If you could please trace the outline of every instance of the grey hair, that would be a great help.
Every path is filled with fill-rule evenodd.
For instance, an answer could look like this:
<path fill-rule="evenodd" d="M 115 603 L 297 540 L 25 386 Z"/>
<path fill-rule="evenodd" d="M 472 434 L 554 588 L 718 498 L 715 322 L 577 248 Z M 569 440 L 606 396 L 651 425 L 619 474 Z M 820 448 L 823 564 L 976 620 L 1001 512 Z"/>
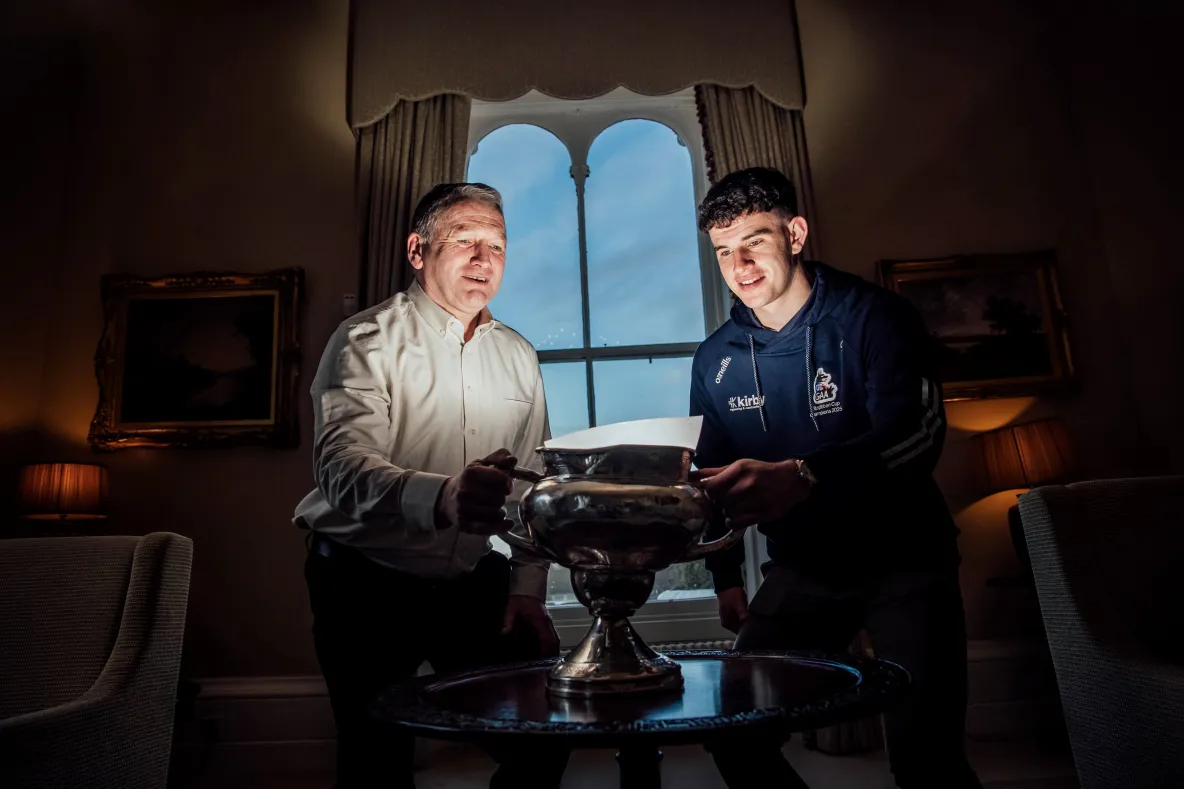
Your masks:
<path fill-rule="evenodd" d="M 502 197 L 497 190 L 483 183 L 452 183 L 436 185 L 418 203 L 411 222 L 411 232 L 418 234 L 425 243 L 430 243 L 437 232 L 439 219 L 450 207 L 462 202 L 472 200 L 484 203 L 492 207 L 504 216 Z"/>

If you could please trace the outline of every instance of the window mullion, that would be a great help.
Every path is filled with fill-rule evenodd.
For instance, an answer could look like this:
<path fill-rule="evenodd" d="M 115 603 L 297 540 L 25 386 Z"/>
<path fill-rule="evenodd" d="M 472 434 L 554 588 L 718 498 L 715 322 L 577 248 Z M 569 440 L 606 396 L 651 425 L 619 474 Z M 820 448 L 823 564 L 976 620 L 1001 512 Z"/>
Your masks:
<path fill-rule="evenodd" d="M 688 343 L 669 343 L 650 345 L 618 346 L 608 346 L 597 348 L 576 348 L 538 351 L 538 359 L 543 363 L 562 361 L 578 361 L 582 360 L 607 361 L 630 359 L 685 357 L 693 357 L 699 345 L 698 341 Z"/>
<path fill-rule="evenodd" d="M 590 338 L 590 308 L 585 208 L 585 183 L 590 173 L 587 163 L 573 164 L 570 169 L 570 175 L 575 183 L 577 199 L 579 255 L 583 325 L 583 347 L 586 351 L 591 347 Z M 585 358 L 589 423 L 591 427 L 596 426 L 595 394 L 593 364 L 591 358 Z"/>

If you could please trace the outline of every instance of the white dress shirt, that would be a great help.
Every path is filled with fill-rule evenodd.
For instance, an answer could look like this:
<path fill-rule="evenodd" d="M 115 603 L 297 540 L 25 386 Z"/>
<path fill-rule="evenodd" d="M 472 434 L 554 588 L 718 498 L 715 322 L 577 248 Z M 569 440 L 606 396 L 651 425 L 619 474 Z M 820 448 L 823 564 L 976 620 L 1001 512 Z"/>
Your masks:
<path fill-rule="evenodd" d="M 471 339 L 465 343 L 463 324 L 429 298 L 419 284 L 344 322 L 329 340 L 311 388 L 315 421 L 314 467 L 316 486 L 296 507 L 294 522 L 357 549 L 377 563 L 422 577 L 447 578 L 472 569 L 491 549 L 489 538 L 459 532 L 455 527 L 436 529 L 434 504 L 447 477 L 459 474 L 467 464 L 502 448 L 510 449 L 520 464 L 541 471 L 541 461 L 534 450 L 550 437 L 542 377 L 535 349 L 522 336 L 484 312 Z M 510 592 L 545 599 L 547 563 L 512 550 L 513 579 Z M 505 509 L 517 523 L 517 501 L 527 486 L 517 482 Z"/>

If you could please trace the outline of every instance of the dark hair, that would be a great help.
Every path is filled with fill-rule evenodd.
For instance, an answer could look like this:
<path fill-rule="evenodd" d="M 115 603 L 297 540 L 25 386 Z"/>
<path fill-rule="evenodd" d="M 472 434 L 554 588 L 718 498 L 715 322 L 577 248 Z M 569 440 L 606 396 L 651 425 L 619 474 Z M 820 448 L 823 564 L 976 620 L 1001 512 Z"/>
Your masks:
<path fill-rule="evenodd" d="M 439 218 L 450 207 L 464 201 L 473 200 L 483 202 L 495 208 L 499 213 L 504 214 L 502 199 L 499 192 L 486 184 L 478 183 L 448 183 L 435 186 L 421 198 L 414 212 L 411 224 L 411 231 L 420 235 L 426 243 L 430 243 L 435 235 Z"/>
<path fill-rule="evenodd" d="M 710 189 L 698 208 L 697 215 L 698 227 L 703 233 L 714 227 L 729 225 L 737 219 L 751 213 L 780 211 L 793 216 L 797 214 L 797 197 L 794 185 L 784 174 L 774 168 L 752 167 L 727 174 Z"/>

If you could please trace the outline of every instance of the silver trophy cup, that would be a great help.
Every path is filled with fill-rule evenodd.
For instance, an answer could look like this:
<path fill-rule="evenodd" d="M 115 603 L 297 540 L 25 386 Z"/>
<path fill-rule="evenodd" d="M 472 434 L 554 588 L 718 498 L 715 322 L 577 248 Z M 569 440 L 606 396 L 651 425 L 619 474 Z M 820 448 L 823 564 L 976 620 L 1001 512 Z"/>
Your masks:
<path fill-rule="evenodd" d="M 501 536 L 510 544 L 571 569 L 572 585 L 578 600 L 589 609 L 595 620 L 580 643 L 549 672 L 547 690 L 557 696 L 576 697 L 682 688 L 682 676 L 678 664 L 647 647 L 627 619 L 648 600 L 656 572 L 678 562 L 692 561 L 742 540 L 744 529 L 734 530 L 711 542 L 701 541 L 716 512 L 704 493 L 688 481 L 693 452 L 681 447 L 619 445 L 595 450 L 539 449 L 546 469 L 544 474 L 522 468 L 514 469 L 513 477 L 533 483 L 519 503 L 526 534 L 509 533 Z"/>

